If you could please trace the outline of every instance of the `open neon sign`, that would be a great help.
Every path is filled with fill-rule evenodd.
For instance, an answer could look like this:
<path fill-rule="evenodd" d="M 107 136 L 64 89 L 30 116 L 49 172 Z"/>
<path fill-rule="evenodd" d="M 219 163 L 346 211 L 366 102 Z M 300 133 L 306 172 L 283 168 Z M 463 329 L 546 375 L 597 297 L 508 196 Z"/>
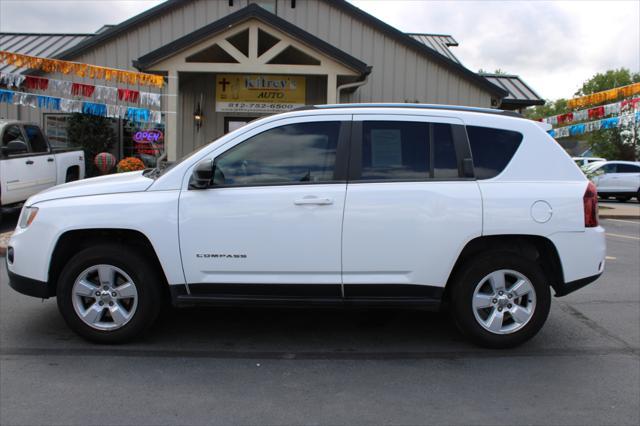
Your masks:
<path fill-rule="evenodd" d="M 139 131 L 135 133 L 133 138 L 134 142 L 139 143 L 157 143 L 163 141 L 163 132 L 159 130 L 149 130 Z"/>

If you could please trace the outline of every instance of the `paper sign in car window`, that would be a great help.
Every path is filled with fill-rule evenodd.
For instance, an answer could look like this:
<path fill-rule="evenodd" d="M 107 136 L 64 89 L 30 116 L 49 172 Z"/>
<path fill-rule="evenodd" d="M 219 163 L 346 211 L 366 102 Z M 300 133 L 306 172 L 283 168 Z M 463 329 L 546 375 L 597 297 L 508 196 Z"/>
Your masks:
<path fill-rule="evenodd" d="M 372 167 L 378 168 L 391 167 L 397 167 L 402 165 L 402 154 L 401 133 L 401 129 L 371 129 L 371 141 Z"/>

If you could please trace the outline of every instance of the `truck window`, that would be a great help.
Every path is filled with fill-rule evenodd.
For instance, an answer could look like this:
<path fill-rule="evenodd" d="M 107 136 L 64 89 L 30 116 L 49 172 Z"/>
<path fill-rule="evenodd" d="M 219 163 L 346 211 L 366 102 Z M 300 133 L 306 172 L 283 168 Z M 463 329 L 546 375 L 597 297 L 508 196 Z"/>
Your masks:
<path fill-rule="evenodd" d="M 39 127 L 31 125 L 25 125 L 24 128 L 30 143 L 31 147 L 31 151 L 35 153 L 41 153 L 49 151 L 48 145 L 44 136 L 40 130 Z"/>
<path fill-rule="evenodd" d="M 15 125 L 11 125 L 6 128 L 2 138 L 2 146 L 6 146 L 10 142 L 16 140 L 20 141 L 25 142 L 21 132 L 19 126 Z"/>

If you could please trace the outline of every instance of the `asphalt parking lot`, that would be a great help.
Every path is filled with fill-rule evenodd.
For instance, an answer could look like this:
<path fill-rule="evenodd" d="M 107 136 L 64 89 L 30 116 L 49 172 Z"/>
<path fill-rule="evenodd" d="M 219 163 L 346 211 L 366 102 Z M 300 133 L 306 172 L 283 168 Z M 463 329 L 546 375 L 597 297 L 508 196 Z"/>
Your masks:
<path fill-rule="evenodd" d="M 17 294 L 7 286 L 5 267 L 0 267 L 0 424 L 145 424 L 555 424 L 640 424 L 640 223 L 632 220 L 602 220 L 607 232 L 609 258 L 605 275 L 581 291 L 553 301 L 550 318 L 538 337 L 516 350 L 492 351 L 471 346 L 460 336 L 445 314 L 404 311 L 280 310 L 233 309 L 215 310 L 194 309 L 168 312 L 147 338 L 134 344 L 108 347 L 86 343 L 67 329 L 57 311 L 55 300 L 42 301 Z"/>

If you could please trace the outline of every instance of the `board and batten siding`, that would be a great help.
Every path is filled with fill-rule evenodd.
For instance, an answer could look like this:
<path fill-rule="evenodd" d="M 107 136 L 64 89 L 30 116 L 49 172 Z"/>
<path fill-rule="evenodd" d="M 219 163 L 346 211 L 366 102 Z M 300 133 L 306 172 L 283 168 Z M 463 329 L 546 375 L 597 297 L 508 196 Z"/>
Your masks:
<path fill-rule="evenodd" d="M 292 9 L 290 0 L 278 0 L 277 14 L 284 19 L 372 66 L 373 70 L 367 83 L 351 94 L 343 94 L 342 102 L 402 102 L 443 103 L 487 107 L 491 107 L 491 94 L 460 74 L 437 63 L 415 49 L 407 46 L 322 0 L 296 0 L 296 7 Z M 227 0 L 193 0 L 172 9 L 163 15 L 149 20 L 77 57 L 76 61 L 124 69 L 133 69 L 132 61 L 174 40 L 192 32 L 248 5 L 249 0 L 234 0 L 232 7 Z"/>

